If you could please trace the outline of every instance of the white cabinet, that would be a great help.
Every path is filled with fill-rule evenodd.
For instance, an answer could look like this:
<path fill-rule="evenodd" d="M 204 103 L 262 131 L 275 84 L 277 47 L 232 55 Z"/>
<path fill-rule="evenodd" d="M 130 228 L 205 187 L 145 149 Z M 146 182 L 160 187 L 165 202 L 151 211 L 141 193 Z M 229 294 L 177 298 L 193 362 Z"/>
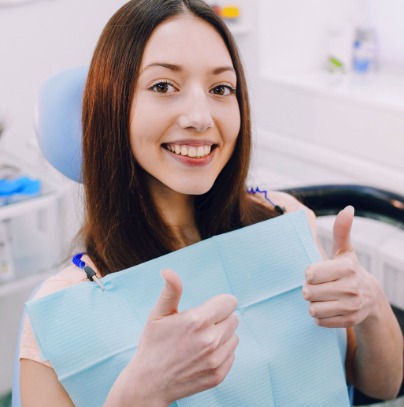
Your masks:
<path fill-rule="evenodd" d="M 3 276 L 0 284 L 0 396 L 10 391 L 12 382 L 13 363 L 17 336 L 22 312 L 24 304 L 32 291 L 40 282 L 60 268 L 69 254 L 70 247 L 69 242 L 78 229 L 78 216 L 76 202 L 80 197 L 76 185 L 55 172 L 43 163 L 37 168 L 30 167 L 9 153 L 1 152 L 0 164 L 8 164 L 20 168 L 22 174 L 41 179 L 42 187 L 41 194 L 30 199 L 0 207 L 0 222 L 8 234 L 12 268 L 15 272 L 7 278 Z"/>

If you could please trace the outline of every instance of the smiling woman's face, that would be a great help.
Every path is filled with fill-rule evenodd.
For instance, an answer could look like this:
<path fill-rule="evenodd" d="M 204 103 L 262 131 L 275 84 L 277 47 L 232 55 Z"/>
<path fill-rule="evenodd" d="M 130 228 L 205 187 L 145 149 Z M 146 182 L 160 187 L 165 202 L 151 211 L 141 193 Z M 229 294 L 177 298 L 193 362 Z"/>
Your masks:
<path fill-rule="evenodd" d="M 147 43 L 141 64 L 139 77 L 131 110 L 130 140 L 133 153 L 140 166 L 150 175 L 149 180 L 152 188 L 168 188 L 181 194 L 196 195 L 203 194 L 209 191 L 220 172 L 228 161 L 233 151 L 240 127 L 240 115 L 236 92 L 236 76 L 230 55 L 222 38 L 209 24 L 200 19 L 187 15 L 182 15 L 158 26 Z"/>

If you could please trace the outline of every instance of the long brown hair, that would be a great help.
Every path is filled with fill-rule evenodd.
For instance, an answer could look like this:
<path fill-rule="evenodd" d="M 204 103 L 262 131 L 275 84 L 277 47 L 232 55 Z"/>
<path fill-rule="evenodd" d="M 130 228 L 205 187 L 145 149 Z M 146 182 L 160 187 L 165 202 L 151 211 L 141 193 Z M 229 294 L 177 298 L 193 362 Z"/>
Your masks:
<path fill-rule="evenodd" d="M 237 95 L 241 119 L 241 125 L 234 152 L 208 193 L 195 197 L 196 224 L 203 239 L 275 216 L 272 209 L 249 198 L 245 189 L 251 150 L 250 110 L 244 73 L 235 42 L 226 25 L 203 0 L 131 0 L 118 10 L 104 28 L 94 52 L 87 79 L 83 103 L 83 177 L 86 194 L 86 210 L 82 233 L 87 252 L 103 275 L 129 267 L 168 253 L 174 250 L 173 235 L 161 217 L 148 190 L 144 171 L 134 159 L 129 140 L 129 123 L 131 106 L 142 57 L 147 42 L 155 28 L 163 22 L 180 14 L 189 13 L 209 23 L 222 37 L 229 51 L 237 76 Z"/>

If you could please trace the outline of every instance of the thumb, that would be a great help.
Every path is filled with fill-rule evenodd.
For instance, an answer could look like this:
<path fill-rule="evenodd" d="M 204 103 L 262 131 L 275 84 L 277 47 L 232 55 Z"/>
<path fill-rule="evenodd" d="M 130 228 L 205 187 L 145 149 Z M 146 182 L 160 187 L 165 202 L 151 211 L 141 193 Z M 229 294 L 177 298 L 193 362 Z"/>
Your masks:
<path fill-rule="evenodd" d="M 345 252 L 352 251 L 353 249 L 351 243 L 350 236 L 354 215 L 355 210 L 352 206 L 348 206 L 341 210 L 338 214 L 335 220 L 333 230 L 333 242 L 331 254 L 333 258 L 334 257 Z"/>
<path fill-rule="evenodd" d="M 178 306 L 181 298 L 182 292 L 182 283 L 177 273 L 170 269 L 166 269 L 161 271 L 161 275 L 165 281 L 165 284 L 159 297 L 150 315 L 150 319 L 157 320 L 169 315 L 174 314 L 178 312 Z"/>

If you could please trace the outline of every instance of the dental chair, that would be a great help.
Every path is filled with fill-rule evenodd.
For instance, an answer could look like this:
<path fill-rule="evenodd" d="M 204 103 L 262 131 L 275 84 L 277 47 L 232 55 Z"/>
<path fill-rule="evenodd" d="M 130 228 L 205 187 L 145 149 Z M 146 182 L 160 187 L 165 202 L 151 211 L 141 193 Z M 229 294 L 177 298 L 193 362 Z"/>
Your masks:
<path fill-rule="evenodd" d="M 77 67 L 62 72 L 48 79 L 40 90 L 36 113 L 36 131 L 39 144 L 44 156 L 50 164 L 67 177 L 77 182 L 82 182 L 81 171 L 82 154 L 81 149 L 81 120 L 82 98 L 88 67 Z M 372 187 L 360 185 L 314 185 L 283 190 L 296 197 L 313 210 L 317 216 L 335 215 L 347 205 L 354 205 L 356 216 L 367 217 L 391 224 L 404 229 L 404 196 Z M 19 338 L 18 338 L 12 395 L 12 407 L 21 407 L 19 379 Z M 380 401 L 368 397 L 353 389 L 353 405 L 369 405 Z M 404 328 L 404 311 L 392 307 L 398 318 L 403 331 Z M 400 396 L 404 394 L 404 386 L 401 386 Z"/>

